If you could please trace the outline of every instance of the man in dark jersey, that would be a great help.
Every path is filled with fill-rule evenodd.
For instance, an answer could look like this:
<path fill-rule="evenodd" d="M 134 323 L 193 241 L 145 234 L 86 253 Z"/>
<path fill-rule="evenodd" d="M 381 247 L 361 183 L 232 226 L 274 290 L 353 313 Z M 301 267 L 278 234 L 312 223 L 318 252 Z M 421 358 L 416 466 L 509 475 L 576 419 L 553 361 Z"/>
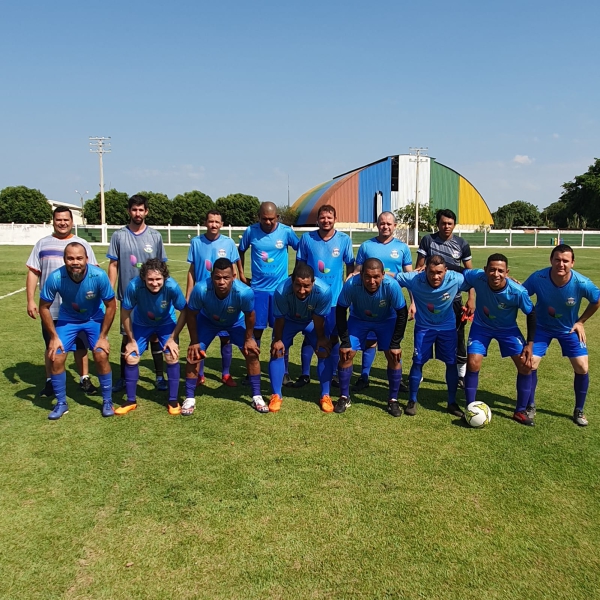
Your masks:
<path fill-rule="evenodd" d="M 450 209 L 437 210 L 436 217 L 438 232 L 423 237 L 419 245 L 417 256 L 416 269 L 423 267 L 427 258 L 434 255 L 441 255 L 448 264 L 458 266 L 462 263 L 466 269 L 472 268 L 470 245 L 462 237 L 452 235 L 456 224 L 456 214 Z M 459 291 L 454 300 L 453 307 L 456 318 L 456 324 L 458 337 L 457 356 L 457 364 L 459 379 L 459 387 L 464 388 L 464 379 L 466 371 L 467 354 L 464 331 L 467 317 L 473 316 L 475 305 L 475 295 L 471 288 L 466 306 L 466 314 L 463 310 L 462 297 Z"/>

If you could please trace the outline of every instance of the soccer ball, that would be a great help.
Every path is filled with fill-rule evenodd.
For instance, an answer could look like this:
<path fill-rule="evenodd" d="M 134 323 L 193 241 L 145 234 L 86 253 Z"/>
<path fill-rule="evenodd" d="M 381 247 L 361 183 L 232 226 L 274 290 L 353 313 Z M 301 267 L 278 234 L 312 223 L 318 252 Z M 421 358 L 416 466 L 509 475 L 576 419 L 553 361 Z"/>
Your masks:
<path fill-rule="evenodd" d="M 487 426 L 491 421 L 492 413 L 488 405 L 482 402 L 477 402 L 477 401 L 469 404 L 466 409 L 465 417 L 470 426 L 476 428 L 481 428 Z"/>

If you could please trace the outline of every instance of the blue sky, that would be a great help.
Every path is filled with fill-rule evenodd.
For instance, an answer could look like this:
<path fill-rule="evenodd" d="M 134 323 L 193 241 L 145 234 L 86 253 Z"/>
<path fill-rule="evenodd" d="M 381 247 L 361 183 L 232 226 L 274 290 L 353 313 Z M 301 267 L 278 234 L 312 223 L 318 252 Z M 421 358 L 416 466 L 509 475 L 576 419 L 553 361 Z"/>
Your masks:
<path fill-rule="evenodd" d="M 234 192 L 248 193 L 279 204 L 286 204 L 288 174 L 292 202 L 306 190 L 338 174 L 391 154 L 406 153 L 410 146 L 428 146 L 430 155 L 461 173 L 477 187 L 492 209 L 515 200 L 527 200 L 543 208 L 558 198 L 562 183 L 585 171 L 600 152 L 600 83 L 598 64 L 600 2 L 542 2 L 403 2 L 307 1 L 294 3 L 263 1 L 196 2 L 38 2 L 5 0 L 2 4 L 0 63 L 2 133 L 0 147 L 0 186 L 24 185 L 41 189 L 49 198 L 76 203 L 75 189 L 98 192 L 98 160 L 88 149 L 88 136 L 112 136 L 112 153 L 105 156 L 105 184 L 132 194 L 141 190 L 161 191 L 171 196 L 196 188 L 215 198 Z"/>

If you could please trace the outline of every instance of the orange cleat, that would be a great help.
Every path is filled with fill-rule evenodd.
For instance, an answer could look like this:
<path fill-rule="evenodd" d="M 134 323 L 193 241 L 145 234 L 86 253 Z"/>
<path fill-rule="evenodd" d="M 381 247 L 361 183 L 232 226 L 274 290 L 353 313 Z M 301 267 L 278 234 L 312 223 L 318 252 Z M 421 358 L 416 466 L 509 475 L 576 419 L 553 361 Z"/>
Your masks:
<path fill-rule="evenodd" d="M 196 387 L 202 385 L 204 385 L 205 381 L 205 376 L 198 376 L 197 380 Z"/>
<path fill-rule="evenodd" d="M 330 413 L 334 411 L 334 407 L 331 399 L 329 395 L 325 395 L 321 398 L 320 403 L 321 409 L 323 412 Z"/>
<path fill-rule="evenodd" d="M 131 411 L 135 410 L 137 407 L 137 403 L 127 403 L 113 410 L 116 415 L 124 415 Z"/>
<path fill-rule="evenodd" d="M 269 404 L 269 411 L 272 412 L 277 412 L 280 410 L 282 402 L 282 398 L 277 394 L 273 394 L 271 397 Z"/>
<path fill-rule="evenodd" d="M 227 386 L 230 387 L 237 387 L 237 384 L 230 374 L 229 374 L 222 376 L 222 383 Z"/>
<path fill-rule="evenodd" d="M 176 416 L 181 414 L 181 407 L 178 402 L 178 404 L 174 407 L 169 404 L 167 406 L 169 415 Z"/>

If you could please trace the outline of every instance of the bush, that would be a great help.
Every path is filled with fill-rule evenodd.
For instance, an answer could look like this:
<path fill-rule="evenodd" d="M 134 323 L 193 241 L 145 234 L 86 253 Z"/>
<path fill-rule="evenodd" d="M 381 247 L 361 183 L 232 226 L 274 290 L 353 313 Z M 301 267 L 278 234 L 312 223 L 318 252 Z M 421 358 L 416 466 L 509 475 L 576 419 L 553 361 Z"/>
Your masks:
<path fill-rule="evenodd" d="M 137 193 L 148 198 L 149 212 L 145 222 L 150 226 L 159 225 L 167 225 L 172 222 L 173 208 L 173 204 L 166 194 L 160 193 L 142 191 Z"/>
<path fill-rule="evenodd" d="M 5 223 L 40 224 L 52 221 L 52 209 L 46 197 L 41 191 L 22 186 L 4 188 L 0 193 L 0 222 Z"/>
<path fill-rule="evenodd" d="M 221 212 L 224 225 L 241 226 L 247 226 L 257 222 L 258 212 L 260 205 L 260 200 L 256 197 L 239 193 L 231 194 L 225 197 L 218 198 L 215 203 L 216 208 Z"/>
<path fill-rule="evenodd" d="M 193 226 L 204 223 L 208 211 L 215 208 L 215 205 L 209 196 L 199 191 L 195 190 L 174 196 L 172 203 L 173 210 L 172 223 L 174 225 Z"/>
<path fill-rule="evenodd" d="M 124 192 L 120 192 L 113 188 L 105 192 L 105 209 L 106 223 L 110 225 L 118 225 L 122 226 L 128 224 L 130 220 L 128 212 L 128 194 Z M 87 201 L 84 206 L 83 216 L 87 223 L 91 225 L 97 225 L 101 223 L 100 212 L 101 212 L 100 201 L 100 192 L 94 198 Z"/>

